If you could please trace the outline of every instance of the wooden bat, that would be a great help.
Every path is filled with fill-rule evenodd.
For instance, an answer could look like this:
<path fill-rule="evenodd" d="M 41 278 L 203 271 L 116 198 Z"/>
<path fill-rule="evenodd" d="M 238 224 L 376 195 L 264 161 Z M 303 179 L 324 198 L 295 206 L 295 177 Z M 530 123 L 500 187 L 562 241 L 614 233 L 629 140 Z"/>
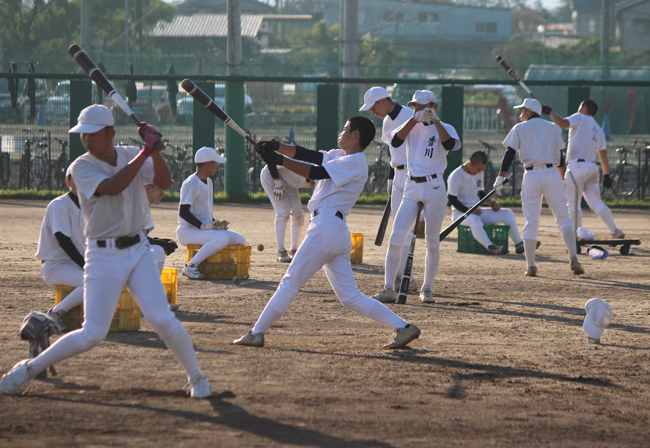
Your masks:
<path fill-rule="evenodd" d="M 116 104 L 138 127 L 143 124 L 130 108 L 103 73 L 79 45 L 74 44 L 69 47 L 69 53 L 72 57 L 89 76 Z M 161 151 L 164 147 L 164 143 L 158 141 L 153 149 Z"/>
<path fill-rule="evenodd" d="M 498 54 L 496 57 L 497 62 L 505 69 L 507 73 L 511 75 L 514 79 L 531 97 L 536 99 L 535 95 L 532 92 L 527 86 L 519 77 L 504 59 Z"/>
<path fill-rule="evenodd" d="M 441 232 L 439 237 L 441 241 L 453 231 L 459 225 L 475 210 L 479 207 L 491 196 L 496 192 L 496 189 L 492 189 L 491 191 L 478 202 L 465 212 L 462 216 L 458 218 L 450 225 Z M 505 177 L 503 184 L 504 185 L 510 181 Z"/>
<path fill-rule="evenodd" d="M 382 245 L 388 223 L 391 211 L 391 196 L 389 196 L 382 217 L 374 243 L 377 247 Z"/>
<path fill-rule="evenodd" d="M 419 201 L 417 215 L 413 231 L 413 235 L 405 268 L 400 285 L 398 298 L 397 301 L 398 304 L 404 304 L 406 303 L 408 287 L 409 287 L 412 270 L 415 246 L 417 236 L 416 236 L 421 214 L 424 204 Z"/>
<path fill-rule="evenodd" d="M 181 83 L 181 87 L 190 95 L 195 99 L 203 106 L 215 115 L 240 135 L 247 141 L 255 147 L 259 148 L 258 143 L 251 137 L 235 122 L 202 90 L 192 81 L 186 78 Z M 269 169 L 271 174 L 274 179 L 278 179 L 279 176 L 276 165 L 270 164 Z"/>

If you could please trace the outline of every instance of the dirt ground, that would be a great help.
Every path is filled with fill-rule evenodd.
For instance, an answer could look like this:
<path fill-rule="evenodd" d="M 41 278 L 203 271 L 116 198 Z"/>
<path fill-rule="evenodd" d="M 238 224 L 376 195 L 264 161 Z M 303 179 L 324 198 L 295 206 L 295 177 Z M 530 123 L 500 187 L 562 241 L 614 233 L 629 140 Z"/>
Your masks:
<path fill-rule="evenodd" d="M 98 348 L 58 364 L 59 376 L 42 381 L 30 395 L 0 396 L 0 447 L 101 447 L 105 446 L 172 447 L 452 447 L 523 446 L 546 447 L 648 447 L 650 427 L 650 211 L 614 210 L 618 226 L 643 242 L 624 257 L 613 247 L 607 260 L 594 260 L 582 252 L 586 276 L 573 276 L 564 247 L 549 211 L 544 209 L 541 223 L 536 278 L 524 277 L 524 255 L 489 256 L 457 253 L 456 231 L 441 244 L 441 265 L 433 288 L 438 303 L 424 306 L 412 295 L 406 305 L 388 305 L 408 321 L 416 323 L 423 331 L 410 350 L 384 351 L 381 346 L 392 339 L 391 330 L 349 310 L 339 303 L 321 271 L 303 287 L 291 308 L 266 336 L 266 348 L 233 347 L 230 342 L 248 330 L 271 296 L 288 265 L 275 262 L 272 207 L 266 205 L 216 205 L 214 217 L 226 219 L 253 244 L 251 278 L 236 286 L 228 281 L 179 279 L 177 314 L 195 344 L 199 364 L 212 383 L 214 398 L 191 401 L 182 389 L 186 381 L 182 369 L 144 319 L 138 332 L 112 333 Z M 54 291 L 41 280 L 39 262 L 33 257 L 46 202 L 1 200 L 0 205 L 0 374 L 27 356 L 27 343 L 19 339 L 18 330 L 24 316 L 31 310 L 45 311 L 54 304 Z M 347 221 L 351 231 L 365 233 L 363 264 L 352 266 L 361 291 L 371 295 L 382 286 L 385 248 L 372 245 L 383 207 L 357 205 Z M 589 344 L 582 328 L 585 302 L 595 296 L 612 304 L 613 321 L 601 338 L 602 345 Z M 155 236 L 175 238 L 176 204 L 154 206 Z M 592 212 L 585 212 L 584 225 L 599 237 L 609 236 L 604 225 Z M 417 242 L 415 268 L 418 279 L 423 279 L 424 241 Z M 182 247 L 168 259 L 167 266 L 183 267 L 186 253 Z M 520 209 L 515 209 L 519 226 L 524 226 Z M 260 243 L 267 247 L 262 253 L 255 249 Z"/>

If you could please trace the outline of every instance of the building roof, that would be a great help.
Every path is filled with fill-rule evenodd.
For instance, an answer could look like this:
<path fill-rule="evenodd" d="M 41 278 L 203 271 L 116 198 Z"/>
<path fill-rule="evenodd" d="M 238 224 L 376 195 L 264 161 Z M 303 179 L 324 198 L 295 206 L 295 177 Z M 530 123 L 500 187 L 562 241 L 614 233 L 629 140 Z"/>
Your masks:
<path fill-rule="evenodd" d="M 227 0 L 186 0 L 177 4 L 180 13 L 185 15 L 200 14 L 208 14 L 227 13 Z M 240 6 L 242 13 L 273 13 L 278 8 L 274 8 L 269 5 L 256 0 L 240 0 Z"/>
<path fill-rule="evenodd" d="M 649 0 L 619 0 L 616 5 L 616 10 L 617 12 L 637 5 L 640 4 L 647 2 Z"/>
<path fill-rule="evenodd" d="M 159 21 L 154 28 L 148 35 L 152 37 L 227 37 L 227 14 L 195 14 L 190 16 L 176 16 L 171 22 Z M 253 38 L 257 37 L 263 18 L 263 15 L 247 15 L 241 14 L 241 36 Z"/>

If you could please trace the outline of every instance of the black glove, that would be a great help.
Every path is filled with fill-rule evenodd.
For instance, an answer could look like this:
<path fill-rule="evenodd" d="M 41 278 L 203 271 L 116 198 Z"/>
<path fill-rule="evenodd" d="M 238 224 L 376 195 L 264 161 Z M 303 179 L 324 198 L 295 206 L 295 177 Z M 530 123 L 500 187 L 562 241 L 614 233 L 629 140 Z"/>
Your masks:
<path fill-rule="evenodd" d="M 272 141 L 262 141 L 258 142 L 259 148 L 261 151 L 266 152 L 275 152 L 279 150 L 280 142 L 279 142 L 275 140 L 270 140 Z"/>
<path fill-rule="evenodd" d="M 609 190 L 612 186 L 612 182 L 609 174 L 605 174 L 604 176 L 603 174 L 603 185 L 605 189 L 605 190 Z"/>
<path fill-rule="evenodd" d="M 552 112 L 552 108 L 548 106 L 544 105 L 542 105 L 542 113 L 548 115 Z"/>
<path fill-rule="evenodd" d="M 165 239 L 148 237 L 149 243 L 153 245 L 158 245 L 164 249 L 166 255 L 172 254 L 178 247 L 177 243 L 170 239 Z"/>
<path fill-rule="evenodd" d="M 260 149 L 258 152 L 267 165 L 283 166 L 284 156 L 280 154 L 273 151 L 267 152 Z"/>

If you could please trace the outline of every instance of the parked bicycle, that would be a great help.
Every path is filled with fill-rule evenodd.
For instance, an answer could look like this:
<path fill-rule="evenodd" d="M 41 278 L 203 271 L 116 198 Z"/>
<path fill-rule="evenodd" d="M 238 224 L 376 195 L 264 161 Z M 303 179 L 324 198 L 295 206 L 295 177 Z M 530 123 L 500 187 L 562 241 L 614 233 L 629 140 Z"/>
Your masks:
<path fill-rule="evenodd" d="M 177 145 L 174 145 L 164 140 L 165 148 L 162 154 L 168 165 L 172 181 L 172 185 L 171 189 L 174 191 L 179 191 L 183 181 L 192 174 L 193 170 L 192 160 L 193 161 L 191 149 L 193 145 L 190 143 L 186 143 L 183 148 Z"/>
<path fill-rule="evenodd" d="M 49 144 L 49 137 L 45 135 L 39 137 L 30 129 L 23 129 L 23 133 L 31 133 L 31 135 L 25 138 L 23 144 L 23 151 L 20 164 L 19 175 L 19 188 L 30 188 L 33 186 L 37 189 L 41 189 L 45 187 L 49 187 L 51 183 L 50 171 Z"/>
<path fill-rule="evenodd" d="M 611 192 L 615 196 L 629 197 L 637 190 L 639 178 L 638 167 L 628 161 L 628 155 L 635 152 L 632 150 L 622 147 L 615 150 L 618 155 L 618 160 L 614 168 L 610 173 L 610 178 L 612 182 Z M 636 145 L 636 140 L 634 140 L 632 144 Z"/>
<path fill-rule="evenodd" d="M 373 164 L 369 164 L 368 179 L 364 188 L 364 192 L 375 192 L 373 193 L 381 192 L 381 193 L 385 192 L 390 171 L 390 156 L 388 146 L 382 142 L 375 142 L 378 150 L 378 155 Z M 387 154 L 388 161 L 384 160 L 384 154 Z"/>
<path fill-rule="evenodd" d="M 67 189 L 66 180 L 66 173 L 68 166 L 68 154 L 67 156 L 68 141 L 54 137 L 53 139 L 60 144 L 61 150 L 57 159 L 57 160 L 51 163 L 51 172 L 53 183 L 53 187 L 59 190 L 63 190 Z"/>

